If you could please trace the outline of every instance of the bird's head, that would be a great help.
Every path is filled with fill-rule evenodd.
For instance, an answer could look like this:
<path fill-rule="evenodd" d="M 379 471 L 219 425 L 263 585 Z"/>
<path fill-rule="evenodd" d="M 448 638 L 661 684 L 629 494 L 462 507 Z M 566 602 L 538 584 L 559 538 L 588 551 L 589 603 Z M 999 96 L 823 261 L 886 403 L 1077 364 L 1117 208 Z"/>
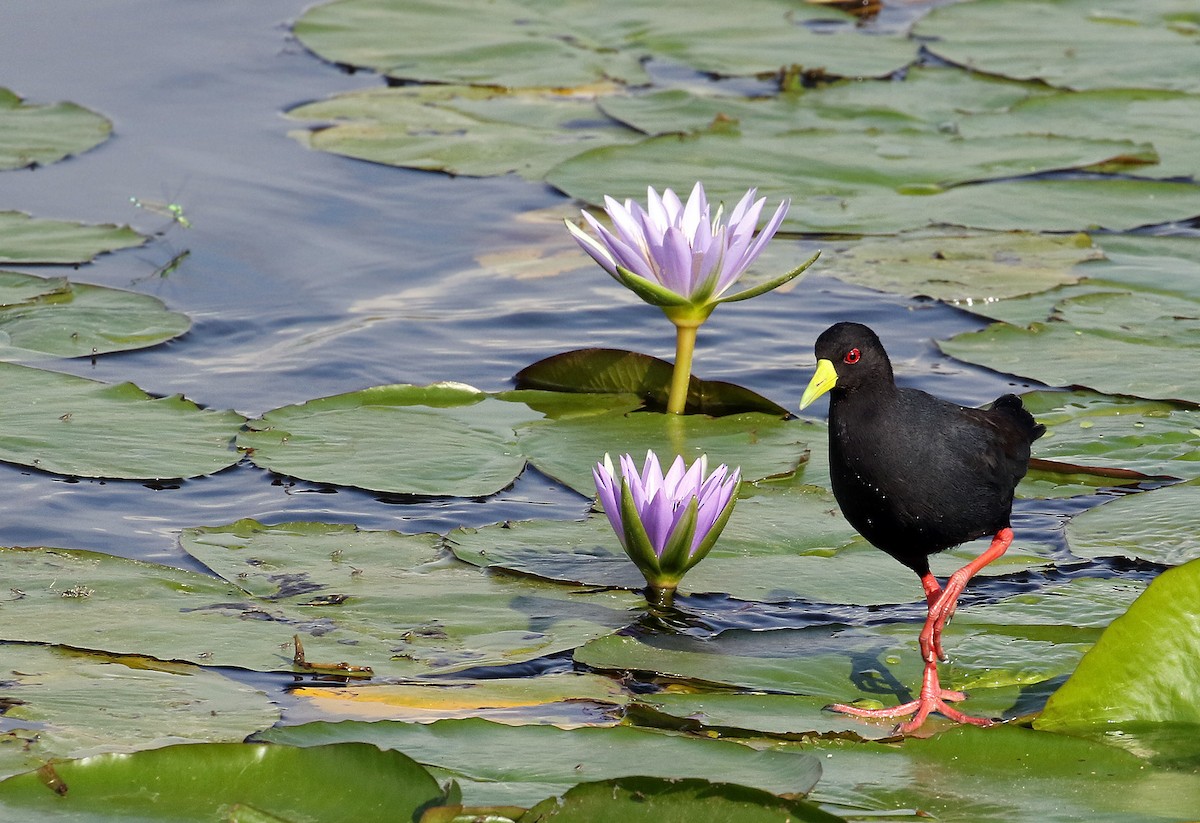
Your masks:
<path fill-rule="evenodd" d="M 865 385 L 891 385 L 894 381 L 890 361 L 877 335 L 868 327 L 859 323 L 841 322 L 830 327 L 818 337 L 815 346 L 817 368 L 800 401 L 800 409 L 804 409 L 822 395 L 834 389 L 850 391 Z"/>

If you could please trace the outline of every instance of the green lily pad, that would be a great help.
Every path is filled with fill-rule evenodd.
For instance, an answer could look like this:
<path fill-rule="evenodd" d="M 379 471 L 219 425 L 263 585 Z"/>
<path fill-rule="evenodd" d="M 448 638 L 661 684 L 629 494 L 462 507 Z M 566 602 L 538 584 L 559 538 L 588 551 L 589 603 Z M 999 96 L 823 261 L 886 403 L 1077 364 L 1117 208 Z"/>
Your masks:
<path fill-rule="evenodd" d="M 361 641 L 359 652 L 384 657 L 384 665 L 399 666 L 422 673 L 522 662 L 573 647 L 581 642 L 623 627 L 632 618 L 625 610 L 638 604 L 636 597 L 619 593 L 586 594 L 574 589 L 486 575 L 469 566 L 441 560 L 437 535 L 404 535 L 319 523 L 290 523 L 267 527 L 254 521 L 240 521 L 228 526 L 186 529 L 180 540 L 184 548 L 208 567 L 263 601 L 300 608 L 332 597 L 337 601 L 322 609 L 336 625 L 375 639 L 371 650 Z M 326 660 L 314 637 L 312 659 Z M 445 610 L 444 603 L 456 603 L 454 610 Z"/>
<path fill-rule="evenodd" d="M 1120 618 L 1116 619 L 1080 664 L 1074 675 L 1053 695 L 1035 725 L 1039 729 L 1077 733 L 1117 730 L 1125 723 L 1185 723 L 1200 731 L 1200 617 L 1194 605 L 1200 601 L 1200 562 L 1193 561 L 1162 573 Z"/>
<path fill-rule="evenodd" d="M 566 24 L 552 15 L 553 8 L 543 9 L 521 0 L 499 0 L 482 14 L 471 0 L 413 2 L 398 5 L 381 0 L 339 0 L 310 8 L 295 23 L 292 30 L 304 46 L 329 62 L 368 68 L 400 80 L 488 86 L 558 88 L 589 85 L 609 78 L 638 84 L 648 79 L 638 60 L 641 55 L 615 52 L 588 34 L 588 27 Z"/>
<path fill-rule="evenodd" d="M 6 400 L 0 407 L 0 460 L 70 476 L 133 479 L 167 479 L 192 477 L 214 473 L 239 461 L 239 455 L 232 449 L 233 438 L 245 419 L 233 411 L 206 411 L 180 396 L 154 398 L 130 383 L 110 385 L 74 376 L 0 362 L 0 376 L 6 389 Z"/>
<path fill-rule="evenodd" d="M 606 393 L 627 393 L 643 398 L 651 410 L 665 411 L 673 365 L 658 358 L 634 352 L 610 349 L 590 348 L 552 355 L 521 370 L 514 377 L 517 388 L 561 392 Z M 790 415 L 787 409 L 745 388 L 723 381 L 704 381 L 692 375 L 690 381 L 685 413 L 718 416 L 748 412 L 760 412 L 785 417 Z"/>
<path fill-rule="evenodd" d="M 747 601 L 776 602 L 795 600 L 868 606 L 907 602 L 920 595 L 917 581 L 890 557 L 865 545 L 839 514 L 831 494 L 816 488 L 796 486 L 757 492 L 739 501 L 722 536 L 706 559 L 689 571 L 680 589 L 688 593 L 719 592 Z M 641 590 L 645 583 L 635 565 L 624 555 L 606 517 L 594 516 L 583 522 L 539 521 L 452 531 L 445 541 L 460 559 L 477 565 L 501 568 L 554 581 Z M 1043 564 L 1043 558 L 1015 551 L 986 569 L 983 574 L 1005 574 Z M 933 557 L 933 567 L 938 574 L 948 574 L 965 564 L 977 554 L 970 546 Z"/>
<path fill-rule="evenodd" d="M 947 729 L 926 739 L 909 737 L 900 745 L 829 740 L 780 744 L 784 748 L 802 747 L 820 756 L 824 776 L 809 798 L 851 819 L 904 818 L 925 814 L 945 823 L 1009 823 L 1016 820 L 1035 820 L 1047 823 L 1073 823 L 1084 820 L 1112 823 L 1160 823 L 1165 820 L 1187 820 L 1193 813 L 1200 783 L 1194 775 L 1148 768 L 1143 759 L 1094 741 L 1036 731 L 1017 725 L 1003 725 L 985 729 L 963 726 Z"/>
<path fill-rule="evenodd" d="M 49 105 L 28 104 L 8 89 L 0 87 L 0 169 L 14 169 L 54 163 L 68 156 L 83 153 L 108 139 L 113 126 L 106 118 L 73 103 L 60 103 Z"/>
<path fill-rule="evenodd" d="M 65 291 L 55 291 L 18 305 L 0 307 L 0 359 L 8 360 L 50 355 L 61 357 L 77 357 L 143 348 L 156 345 L 186 333 L 191 325 L 190 318 L 180 313 L 168 311 L 162 302 L 153 296 L 86 284 L 70 284 Z"/>
<path fill-rule="evenodd" d="M 959 359 L 1059 386 L 1084 386 L 1101 392 L 1200 404 L 1194 365 L 1200 345 L 1200 302 L 1151 292 L 1105 293 L 1070 296 L 1057 305 L 1053 322 L 1031 324 L 1027 329 L 1001 323 L 938 343 L 943 352 Z M 1133 368 L 1113 370 L 1113 363 L 1129 363 Z"/>
<path fill-rule="evenodd" d="M 5 308 L 30 302 L 41 297 L 69 293 L 71 288 L 66 279 L 62 277 L 49 278 L 9 271 L 0 271 L 0 308 Z"/>
<path fill-rule="evenodd" d="M 1034 391 L 1022 396 L 1023 403 L 1036 419 L 1047 426 L 1047 433 L 1032 445 L 1035 457 L 1075 464 L 1136 471 L 1148 475 L 1165 475 L 1188 478 L 1200 475 L 1200 451 L 1196 449 L 1200 419 L 1200 411 L 1178 404 L 1127 397 L 1116 397 L 1084 391 L 1068 392 Z"/>
<path fill-rule="evenodd" d="M 606 194 L 619 198 L 642 196 L 647 178 L 681 191 L 694 184 L 696 169 L 703 168 L 710 199 L 733 202 L 751 180 L 769 201 L 789 196 L 794 202 L 783 225 L 784 231 L 885 234 L 942 224 L 994 230 L 1077 231 L 1098 227 L 1119 230 L 1200 215 L 1200 187 L 1192 183 L 1098 177 L 1091 179 L 1010 179 L 1040 171 L 1107 166 L 1117 160 L 1154 160 L 1152 149 L 1119 141 L 1099 142 L 1062 137 L 1026 135 L 969 139 L 926 131 L 874 134 L 825 129 L 778 134 L 738 134 L 715 129 L 696 135 L 654 137 L 633 145 L 591 149 L 551 169 L 546 181 L 571 196 L 599 205 Z"/>
<path fill-rule="evenodd" d="M 969 309 L 974 313 L 1018 326 L 1030 326 L 1035 323 L 1045 322 L 1055 315 L 1057 306 L 1067 298 L 1098 293 L 1148 292 L 1158 295 L 1169 295 L 1200 302 L 1200 258 L 1196 254 L 1194 241 L 1185 237 L 1130 235 L 1105 235 L 1102 244 L 1105 259 L 1090 261 L 1078 267 L 1077 274 L 1085 278 L 1081 282 L 1022 297 L 987 303 L 976 303 Z"/>
<path fill-rule="evenodd" d="M 1145 589 L 1145 584 L 1137 580 L 1078 578 L 1061 584 L 1049 586 L 1033 592 L 1009 596 L 997 602 L 978 605 L 956 612 L 955 621 L 965 626 L 987 626 L 1062 627 L 1062 636 L 1067 637 L 1081 629 L 1104 628 L 1127 609 L 1129 605 Z M 1082 637 L 1090 637 L 1085 632 Z"/>
<path fill-rule="evenodd" d="M 702 638 L 679 635 L 636 637 L 614 635 L 597 639 L 575 650 L 575 661 L 598 670 L 649 672 L 675 680 L 691 681 L 698 689 L 716 684 L 739 689 L 814 696 L 839 703 L 864 698 L 894 700 L 897 694 L 909 694 L 920 683 L 921 663 L 917 643 L 919 625 L 893 625 L 832 631 L 827 627 L 767 631 L 727 630 L 714 637 Z M 852 717 L 840 717 L 842 728 L 851 729 L 872 725 Z M 954 648 L 948 637 L 947 650 Z"/>
<path fill-rule="evenodd" d="M 0 736 L 0 777 L 35 769 L 47 760 L 85 757 L 106 752 L 130 752 L 186 742 L 239 742 L 251 733 L 272 726 L 280 717 L 279 707 L 265 694 L 214 672 L 184 664 L 157 664 L 147 660 L 111 658 L 43 646 L 5 644 L 2 648 L 4 664 L 0 686 L 0 706 L 9 705 L 3 715 L 6 733 Z M 103 694 L 103 711 L 97 711 L 97 694 Z"/>
<path fill-rule="evenodd" d="M 421 808 L 443 797 L 432 775 L 401 753 L 353 743 L 321 747 L 299 748 L 261 744 L 211 743 L 173 746 L 130 755 L 110 754 L 53 764 L 53 772 L 32 772 L 0 781 L 0 812 L 15 819 L 57 818 L 83 822 L 124 820 L 157 821 L 275 820 L 302 821 L 359 821 L 367 819 L 415 819 Z M 46 780 L 54 774 L 57 791 Z"/>
<path fill-rule="evenodd" d="M 1067 526 L 1066 534 L 1069 548 L 1074 555 L 1090 558 L 1113 556 L 1132 557 L 1170 565 L 1177 565 L 1200 557 L 1200 483 L 1194 480 L 1187 483 L 1122 497 L 1078 515 Z"/>
<path fill-rule="evenodd" d="M 7 582 L 27 595 L 4 604 L 5 618 L 0 639 L 61 644 L 80 648 L 266 671 L 309 672 L 317 675 L 419 677 L 483 666 L 519 663 L 571 648 L 626 625 L 639 598 L 622 592 L 591 592 L 486 574 L 475 568 L 438 559 L 437 536 L 355 532 L 354 528 L 302 523 L 268 527 L 244 521 L 225 528 L 188 531 L 186 546 L 209 566 L 228 570 L 229 582 L 204 575 L 87 552 L 43 549 L 0 549 L 0 567 Z M 307 666 L 295 666 L 293 636 L 301 638 Z"/>
<path fill-rule="evenodd" d="M 800 9 L 780 0 L 748 0 L 734 8 L 712 0 L 703 0 L 692 7 L 693 15 L 681 18 L 674 10 L 648 0 L 635 0 L 605 9 L 577 3 L 566 7 L 521 0 L 504 0 L 489 7 L 487 16 L 468 2 L 389 4 L 380 0 L 341 0 L 308 10 L 294 26 L 295 33 L 304 45 L 331 62 L 370 68 L 401 80 L 488 86 L 558 88 L 584 86 L 609 79 L 628 84 L 644 84 L 648 79 L 641 64 L 647 57 L 678 63 L 703 72 L 730 75 L 772 74 L 794 65 L 813 74 L 856 77 L 888 75 L 916 59 L 916 46 L 902 35 L 861 35 L 850 16 L 833 9 Z"/>
<path fill-rule="evenodd" d="M 0 211 L 0 263 L 46 263 L 79 264 L 89 262 L 100 254 L 114 250 L 140 246 L 148 239 L 127 226 L 105 225 L 89 225 L 57 220 L 33 218 L 27 214 L 15 211 Z"/>
<path fill-rule="evenodd" d="M 629 709 L 632 720 L 702 733 L 715 730 L 724 735 L 727 724 L 743 737 L 756 730 L 773 735 L 842 735 L 870 739 L 890 735 L 895 722 L 868 720 L 818 710 L 830 702 L 858 702 L 887 707 L 915 698 L 921 682 L 921 663 L 917 637 L 921 626 L 917 622 L 851 629 L 822 627 L 797 630 L 754 631 L 728 630 L 714 637 L 651 636 L 638 638 L 615 635 L 592 642 L 575 651 L 576 662 L 602 671 L 635 672 L 678 683 L 678 690 L 699 693 L 689 697 L 646 696 L 638 699 L 652 707 L 666 701 L 658 711 L 685 717 L 680 708 L 716 700 L 713 718 L 698 717 L 698 728 L 640 715 L 636 706 Z M 970 689 L 964 711 L 981 716 L 1010 717 L 1039 708 L 1038 693 L 1043 701 L 1056 678 L 1066 678 L 1098 635 L 1037 639 L 1035 630 L 1013 629 L 1005 635 L 994 628 L 948 627 L 945 646 L 953 661 L 942 667 L 942 683 L 950 688 Z M 762 697 L 745 696 L 748 706 L 764 701 L 764 716 L 729 715 L 722 707 L 734 697 L 711 694 L 732 689 L 800 696 L 798 714 L 786 722 L 771 715 L 782 710 Z"/>
<path fill-rule="evenodd" d="M 430 724 L 375 722 L 312 723 L 294 727 L 278 727 L 260 733 L 256 738 L 291 745 L 322 745 L 342 741 L 358 741 L 404 752 L 417 761 L 451 776 L 464 787 L 464 799 L 474 805 L 531 804 L 580 782 L 635 775 L 669 778 L 695 778 L 715 775 L 770 792 L 803 794 L 810 790 L 820 776 L 820 764 L 805 753 L 756 751 L 738 743 L 661 734 L 626 727 L 561 729 L 550 726 L 509 726 L 478 719 L 438 721 Z M 498 752 L 520 752 L 520 757 L 497 757 Z"/>
<path fill-rule="evenodd" d="M 696 415 L 671 415 L 637 412 L 629 414 L 612 412 L 581 418 L 538 421 L 523 425 L 518 431 L 521 448 L 537 469 L 589 497 L 595 493 L 591 470 L 606 452 L 612 455 L 630 453 L 639 462 L 649 448 L 668 461 L 681 454 L 689 463 L 704 452 L 712 465 L 741 466 L 743 480 L 751 481 L 794 474 L 805 459 L 807 440 L 824 436 L 823 428 L 798 420 L 785 421 L 774 415 L 752 413 L 713 418 Z"/>
<path fill-rule="evenodd" d="M 1075 89 L 1142 88 L 1200 91 L 1200 24 L 1194 6 L 1186 0 L 1117 0 L 1100 7 L 1086 0 L 1064 0 L 1033 10 L 1023 3 L 1010 0 L 978 0 L 972 3 L 936 8 L 915 26 L 914 32 L 934 54 L 946 60 L 981 71 L 1019 79 L 1039 79 L 1051 85 Z"/>
<path fill-rule="evenodd" d="M 600 108 L 610 116 L 650 135 L 675 134 L 704 131 L 713 125 L 744 134 L 753 132 L 781 135 L 797 130 L 828 129 L 851 131 L 901 132 L 913 129 L 952 131 L 976 114 L 1004 111 L 1027 97 L 1046 93 L 1037 85 L 984 76 L 954 68 L 916 67 L 905 70 L 903 77 L 881 82 L 844 81 L 824 84 L 814 88 L 750 97 L 729 94 L 710 87 L 650 90 L 642 94 L 604 96 L 597 101 Z"/>
<path fill-rule="evenodd" d="M 427 387 L 404 385 L 380 386 L 276 409 L 248 423 L 248 429 L 239 435 L 238 444 L 255 464 L 276 472 L 316 482 L 358 487 L 388 493 L 474 497 L 491 495 L 511 484 L 526 465 L 513 428 L 542 415 L 523 404 L 500 401 L 466 385 L 438 384 Z"/>
<path fill-rule="evenodd" d="M 544 89 L 522 90 L 437 85 L 359 90 L 290 110 L 287 115 L 295 120 L 329 121 L 332 125 L 292 133 L 310 148 L 389 165 L 468 176 L 496 176 L 513 173 L 530 180 L 540 180 L 553 165 L 591 147 L 629 143 L 642 135 L 603 116 L 590 97 L 568 95 Z"/>
<path fill-rule="evenodd" d="M 846 281 L 878 290 L 918 296 L 927 296 L 970 309 L 977 303 L 986 303 L 1078 282 L 1084 275 L 1073 267 L 1078 263 L 1101 258 L 1102 254 L 1087 235 L 1064 236 L 1012 232 L 1008 233 L 940 235 L 920 234 L 882 240 L 866 240 L 848 245 L 842 253 L 831 255 L 824 271 Z"/>
<path fill-rule="evenodd" d="M 1200 166 L 1191 147 L 1192 125 L 1200 119 L 1200 94 L 1139 88 L 1104 88 L 1089 91 L 1031 95 L 1000 113 L 985 113 L 959 119 L 960 132 L 971 137 L 1002 133 L 1045 133 L 1068 134 L 1079 137 L 1140 139 L 1147 134 L 1153 134 L 1152 141 L 1159 158 L 1155 165 L 1146 170 L 1155 177 L 1196 176 Z"/>
<path fill-rule="evenodd" d="M 713 782 L 703 779 L 672 780 L 646 777 L 631 777 L 578 785 L 558 797 L 545 799 L 521 817 L 522 823 L 541 823 L 546 820 L 564 823 L 592 823 L 596 821 L 617 821 L 633 823 L 688 823 L 697 819 L 721 823 L 788 823 L 795 821 L 818 823 L 833 823 L 844 820 L 802 800 L 788 799 L 766 792 L 724 782 Z"/>

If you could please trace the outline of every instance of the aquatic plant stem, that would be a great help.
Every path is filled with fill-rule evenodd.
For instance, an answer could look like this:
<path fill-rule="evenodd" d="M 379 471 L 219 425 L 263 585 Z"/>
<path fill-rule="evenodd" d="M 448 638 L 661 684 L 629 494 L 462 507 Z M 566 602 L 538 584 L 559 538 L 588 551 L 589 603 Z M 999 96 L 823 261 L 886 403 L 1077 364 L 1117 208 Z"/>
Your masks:
<path fill-rule="evenodd" d="M 685 410 L 691 374 L 691 366 L 697 334 L 700 322 L 672 319 L 676 327 L 676 354 L 666 410 L 668 414 L 683 414 Z"/>

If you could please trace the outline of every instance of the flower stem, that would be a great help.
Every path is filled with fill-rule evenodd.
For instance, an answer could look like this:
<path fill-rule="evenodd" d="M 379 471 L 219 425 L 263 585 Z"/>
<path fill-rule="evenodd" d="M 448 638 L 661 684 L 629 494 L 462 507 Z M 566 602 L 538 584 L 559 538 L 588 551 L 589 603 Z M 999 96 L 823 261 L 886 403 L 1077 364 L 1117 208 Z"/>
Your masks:
<path fill-rule="evenodd" d="M 691 366 L 699 323 L 676 322 L 676 354 L 666 411 L 671 414 L 682 414 L 685 410 L 691 373 Z"/>
<path fill-rule="evenodd" d="M 674 598 L 676 591 L 676 586 L 674 585 L 664 587 L 662 586 L 648 585 L 645 590 L 645 595 L 648 603 L 652 611 L 661 610 L 667 610 L 672 608 L 674 604 Z"/>

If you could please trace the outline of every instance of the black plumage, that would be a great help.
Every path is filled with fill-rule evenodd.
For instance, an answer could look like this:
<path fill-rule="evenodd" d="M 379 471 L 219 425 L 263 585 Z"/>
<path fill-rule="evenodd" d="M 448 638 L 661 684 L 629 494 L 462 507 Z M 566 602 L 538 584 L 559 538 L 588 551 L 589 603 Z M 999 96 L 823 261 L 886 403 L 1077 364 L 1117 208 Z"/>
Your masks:
<path fill-rule="evenodd" d="M 1027 470 L 1032 442 L 1044 432 L 1014 394 L 1003 395 L 986 410 L 963 407 L 915 389 L 897 387 L 887 354 L 873 330 L 858 323 L 838 323 L 823 332 L 814 345 L 819 366 L 801 401 L 802 408 L 829 391 L 829 458 L 833 492 L 846 519 L 870 542 L 911 569 L 921 578 L 930 613 L 920 639 L 927 666 L 925 681 L 937 694 L 936 698 L 922 688 L 922 699 L 898 709 L 871 713 L 867 716 L 896 716 L 915 712 L 913 720 L 901 727 L 906 731 L 916 728 L 934 708 L 964 722 L 981 722 L 946 707 L 943 700 L 961 699 L 961 694 L 941 692 L 937 686 L 936 659 L 942 656 L 941 628 L 954 610 L 959 592 L 974 573 L 1006 550 L 1012 538 L 1010 519 L 1015 487 Z M 929 555 L 987 535 L 995 536 L 990 548 L 941 587 L 929 570 Z"/>

